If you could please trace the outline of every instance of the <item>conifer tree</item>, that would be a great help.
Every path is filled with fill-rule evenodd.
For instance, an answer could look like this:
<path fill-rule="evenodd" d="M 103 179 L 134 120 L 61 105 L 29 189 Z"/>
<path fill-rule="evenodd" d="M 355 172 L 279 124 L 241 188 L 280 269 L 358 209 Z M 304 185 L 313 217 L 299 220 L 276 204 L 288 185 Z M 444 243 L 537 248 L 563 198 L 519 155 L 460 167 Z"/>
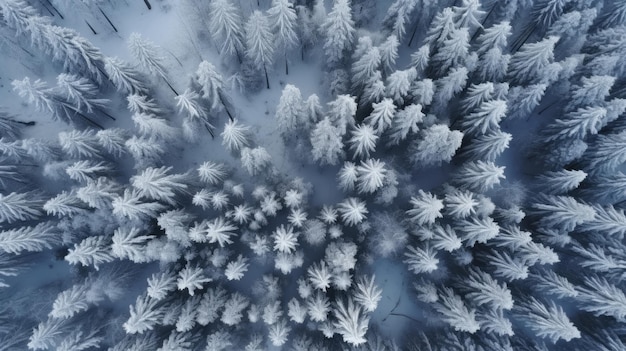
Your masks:
<path fill-rule="evenodd" d="M 589 146 L 583 157 L 583 162 L 585 166 L 584 170 L 589 174 L 600 174 L 613 170 L 626 161 L 626 131 L 614 134 L 599 135 Z"/>
<path fill-rule="evenodd" d="M 285 67 L 286 73 L 288 76 L 288 67 L 287 52 L 295 46 L 298 40 L 297 32 L 296 31 L 297 15 L 293 5 L 289 0 L 272 0 L 272 5 L 268 12 L 269 19 L 272 25 L 272 29 L 278 42 L 276 46 L 283 49 L 285 57 Z"/>
<path fill-rule="evenodd" d="M 142 69 L 151 75 L 162 78 L 175 95 L 179 95 L 167 80 L 166 70 L 163 64 L 163 57 L 158 53 L 161 49 L 152 42 L 144 38 L 138 33 L 131 33 L 128 39 L 128 46 L 131 53 L 134 58 L 139 64 Z"/>
<path fill-rule="evenodd" d="M 240 13 L 230 0 L 216 0 L 209 3 L 209 15 L 211 18 L 209 22 L 209 27 L 212 38 L 216 42 L 223 42 L 220 47 L 219 51 L 229 55 L 236 55 L 241 64 L 244 45 L 242 37 L 243 29 L 243 22 Z"/>
<path fill-rule="evenodd" d="M 386 38 L 386 40 L 378 46 L 381 55 L 381 59 L 382 71 L 384 75 L 387 75 L 393 71 L 396 61 L 398 57 L 398 53 L 399 41 L 395 35 L 391 35 Z"/>
<path fill-rule="evenodd" d="M 246 38 L 246 56 L 250 59 L 257 70 L 263 70 L 265 74 L 267 89 L 270 89 L 269 79 L 267 71 L 268 67 L 272 65 L 274 58 L 274 49 L 275 51 L 274 41 L 269 22 L 266 16 L 256 9 L 250 16 L 245 26 Z"/>
<path fill-rule="evenodd" d="M 422 226 L 427 225 L 434 224 L 437 219 L 443 217 L 441 212 L 444 207 L 443 201 L 439 199 L 434 195 L 430 193 L 427 193 L 420 189 L 417 196 L 412 196 L 410 202 L 413 208 L 405 212 L 409 215 L 411 220 Z"/>
<path fill-rule="evenodd" d="M 326 165 L 324 164 L 334 165 L 338 163 L 344 155 L 343 148 L 343 144 L 340 132 L 338 128 L 334 127 L 328 117 L 325 117 L 322 121 L 318 122 L 311 132 L 310 138 L 312 146 L 312 154 L 315 161 L 320 163 L 320 165 Z"/>
<path fill-rule="evenodd" d="M 364 122 L 372 127 L 376 132 L 380 136 L 387 129 L 391 126 L 393 118 L 395 117 L 396 107 L 392 99 L 386 98 L 379 103 L 372 104 L 373 110 L 369 116 L 365 118 Z"/>
<path fill-rule="evenodd" d="M 504 132 L 502 132 L 499 128 L 473 138 L 467 146 L 463 148 L 462 155 L 472 161 L 482 160 L 488 162 L 494 162 L 499 155 L 507 149 L 512 138 L 511 134 Z"/>
<path fill-rule="evenodd" d="M 238 151 L 245 147 L 249 146 L 250 143 L 248 139 L 248 136 L 250 129 L 249 127 L 239 123 L 237 119 L 233 119 L 235 120 L 230 120 L 225 124 L 223 132 L 220 134 L 222 138 L 222 144 L 230 151 Z"/>
<path fill-rule="evenodd" d="M 337 64 L 342 61 L 346 54 L 353 46 L 355 31 L 351 8 L 350 0 L 335 0 L 331 11 L 326 18 L 323 24 L 325 39 L 323 47 L 327 58 L 327 62 L 331 65 Z"/>
<path fill-rule="evenodd" d="M 461 126 L 465 134 L 485 134 L 489 131 L 497 130 L 500 122 L 505 117 L 507 110 L 507 103 L 503 100 L 492 100 L 481 103 L 474 112 L 464 117 L 461 121 Z"/>
<path fill-rule="evenodd" d="M 139 94 L 143 95 L 147 93 L 147 88 L 142 81 L 142 76 L 136 69 L 126 62 L 116 57 L 104 57 L 104 68 L 107 75 L 118 91 L 129 94 Z"/>
<path fill-rule="evenodd" d="M 438 292 L 439 300 L 434 305 L 435 310 L 440 313 L 442 320 L 450 325 L 457 331 L 461 331 L 473 334 L 480 329 L 480 326 L 476 320 L 475 310 L 467 307 L 460 296 L 456 295 L 452 289 L 448 288 L 443 288 Z"/>
<path fill-rule="evenodd" d="M 577 188 L 580 184 L 587 176 L 586 172 L 579 170 L 568 170 L 564 169 L 559 171 L 549 171 L 537 176 L 536 180 L 539 187 L 544 193 L 558 195 L 565 194 L 572 190 Z"/>
<path fill-rule="evenodd" d="M 477 38 L 479 45 L 477 52 L 479 55 L 483 55 L 493 49 L 500 49 L 501 51 L 506 49 L 508 41 L 508 37 L 511 35 L 511 31 L 512 27 L 508 21 L 502 21 L 501 23 L 495 24 L 490 27 L 485 29 L 483 33 Z"/>
<path fill-rule="evenodd" d="M 347 143 L 350 145 L 350 150 L 353 151 L 353 159 L 360 158 L 368 159 L 370 152 L 374 151 L 376 147 L 376 142 L 380 136 L 377 135 L 372 127 L 366 124 L 356 125 L 352 132 L 352 136 Z"/>
<path fill-rule="evenodd" d="M 463 133 L 456 131 L 451 131 L 446 125 L 436 124 L 423 131 L 422 132 L 422 138 L 414 141 L 410 147 L 411 153 L 411 160 L 414 164 L 426 167 L 434 165 L 438 165 L 444 162 L 449 162 L 452 158 L 457 150 L 461 145 Z"/>
<path fill-rule="evenodd" d="M 12 223 L 18 221 L 24 221 L 36 219 L 43 214 L 42 210 L 43 200 L 40 194 L 34 191 L 20 193 L 16 192 L 12 192 L 8 194 L 0 194 L 0 223 Z"/>
<path fill-rule="evenodd" d="M 541 225 L 551 228 L 560 229 L 566 231 L 572 231 L 578 225 L 593 220 L 596 214 L 594 209 L 590 206 L 576 201 L 573 197 L 563 196 L 540 195 L 535 202 L 531 206 L 534 213 L 540 216 L 539 221 Z"/>
<path fill-rule="evenodd" d="M 550 36 L 539 42 L 526 44 L 512 56 L 509 65 L 508 75 L 512 78 L 513 82 L 520 84 L 536 83 L 540 82 L 548 65 L 553 62 L 554 56 L 553 50 L 559 38 L 558 36 Z"/>
<path fill-rule="evenodd" d="M 277 120 L 278 127 L 285 138 L 297 129 L 304 129 L 308 122 L 304 115 L 302 97 L 299 89 L 291 84 L 287 84 L 283 90 L 276 109 L 275 119 Z"/>
<path fill-rule="evenodd" d="M 599 130 L 604 123 L 607 115 L 607 111 L 604 107 L 590 107 L 580 108 L 573 112 L 567 114 L 561 119 L 557 119 L 551 124 L 547 126 L 545 131 L 548 135 L 546 140 L 550 141 L 568 138 L 573 138 L 584 139 L 589 134 L 597 134 Z"/>
<path fill-rule="evenodd" d="M 400 106 L 404 104 L 406 99 L 408 98 L 412 82 L 416 79 L 417 75 L 416 69 L 412 67 L 405 70 L 398 70 L 389 75 L 387 79 L 386 90 L 387 96 L 391 98 Z"/>
<path fill-rule="evenodd" d="M 367 341 L 364 337 L 368 330 L 369 318 L 358 304 L 354 303 L 353 299 L 349 297 L 346 304 L 341 300 L 336 301 L 334 305 L 333 313 L 336 319 L 336 321 L 332 324 L 337 328 L 337 332 L 342 335 L 343 340 L 353 346 L 359 346 Z"/>
<path fill-rule="evenodd" d="M 26 226 L 0 231 L 0 251 L 17 255 L 24 251 L 31 252 L 39 252 L 51 248 L 59 242 L 59 232 L 52 222 L 42 222 L 34 226 Z"/>
<path fill-rule="evenodd" d="M 556 305 L 553 300 L 547 305 L 542 303 L 532 296 L 528 300 L 518 305 L 519 317 L 527 326 L 537 333 L 537 336 L 549 339 L 552 343 L 556 343 L 560 339 L 567 341 L 581 337 L 581 333 L 569 319 L 561 307 Z"/>
<path fill-rule="evenodd" d="M 418 4 L 418 1 L 414 0 L 396 0 L 390 6 L 383 20 L 383 26 L 389 29 L 401 41 L 406 32 L 406 27 L 410 22 L 410 16 Z"/>

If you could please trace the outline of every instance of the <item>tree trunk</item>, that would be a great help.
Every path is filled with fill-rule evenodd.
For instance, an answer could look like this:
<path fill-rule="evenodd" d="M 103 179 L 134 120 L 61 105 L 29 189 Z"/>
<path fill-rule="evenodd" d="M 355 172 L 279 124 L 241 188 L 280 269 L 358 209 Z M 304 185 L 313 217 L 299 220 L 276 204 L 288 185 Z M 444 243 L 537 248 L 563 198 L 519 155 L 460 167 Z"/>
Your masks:
<path fill-rule="evenodd" d="M 62 19 L 64 19 L 64 17 L 58 10 L 50 1 L 51 0 L 46 0 L 46 1 L 54 10 L 59 16 Z"/>
<path fill-rule="evenodd" d="M 218 92 L 218 96 L 222 105 L 223 105 L 230 120 L 232 121 L 234 120 L 233 117 L 228 109 L 228 107 L 225 103 L 224 100 L 221 95 L 221 91 L 219 94 Z"/>
<path fill-rule="evenodd" d="M 174 93 L 176 96 L 180 96 L 179 95 L 177 92 L 168 81 L 164 78 L 163 79 L 168 86 Z"/>
<path fill-rule="evenodd" d="M 105 18 L 110 25 L 117 34 L 118 30 L 117 29 L 109 18 L 99 6 L 98 7 L 98 8 L 101 13 Z"/>
<path fill-rule="evenodd" d="M 148 9 L 151 10 L 152 8 L 151 3 L 150 5 L 149 0 L 143 0 Z"/>
<path fill-rule="evenodd" d="M 287 76 L 289 74 L 289 70 L 288 65 L 287 54 L 285 50 L 285 71 Z"/>
<path fill-rule="evenodd" d="M 85 22 L 90 29 L 94 35 L 97 35 L 98 34 L 95 30 L 89 23 L 89 22 L 85 20 Z"/>
<path fill-rule="evenodd" d="M 267 70 L 265 64 L 263 65 L 266 81 L 267 89 L 270 89 L 270 87 L 268 75 Z"/>

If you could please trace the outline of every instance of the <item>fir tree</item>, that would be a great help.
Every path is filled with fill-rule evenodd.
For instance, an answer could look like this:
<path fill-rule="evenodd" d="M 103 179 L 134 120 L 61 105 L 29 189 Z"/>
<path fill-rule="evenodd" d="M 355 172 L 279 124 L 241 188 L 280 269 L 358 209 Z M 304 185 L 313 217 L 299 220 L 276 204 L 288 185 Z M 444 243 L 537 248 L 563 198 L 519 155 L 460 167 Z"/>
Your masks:
<path fill-rule="evenodd" d="M 236 55 L 241 64 L 241 56 L 244 47 L 243 40 L 241 35 L 243 27 L 242 17 L 236 7 L 232 4 L 230 0 L 217 0 L 211 2 L 209 6 L 209 14 L 211 18 L 209 22 L 209 27 L 212 38 L 216 42 L 223 42 L 220 47 L 219 51 L 229 55 Z"/>
<path fill-rule="evenodd" d="M 566 231 L 572 231 L 577 225 L 582 224 L 588 221 L 592 221 L 595 217 L 595 210 L 591 206 L 577 202 L 574 198 L 566 196 L 562 196 L 540 195 L 531 207 L 534 214 L 541 216 L 539 219 L 540 224 L 547 227 L 565 230 Z"/>
<path fill-rule="evenodd" d="M 250 128 L 242 124 L 238 123 L 237 119 L 229 121 L 225 124 L 223 132 L 220 134 L 222 138 L 222 144 L 230 151 L 238 151 L 245 147 L 249 146 L 248 133 L 249 135 Z"/>
<path fill-rule="evenodd" d="M 366 124 L 357 125 L 352 132 L 352 136 L 347 143 L 350 145 L 350 150 L 353 151 L 353 159 L 360 158 L 368 158 L 370 153 L 374 151 L 376 147 L 376 143 L 379 137 L 375 132 L 375 130 L 370 126 Z"/>
<path fill-rule="evenodd" d="M 334 304 L 333 314 L 337 320 L 332 324 L 337 328 L 337 332 L 342 335 L 343 340 L 353 346 L 359 346 L 367 341 L 364 337 L 368 329 L 369 317 L 365 315 L 362 309 L 359 305 L 355 304 L 352 298 L 348 298 L 347 303 L 339 300 Z"/>
<path fill-rule="evenodd" d="M 350 2 L 350 0 L 336 0 L 333 5 L 332 10 L 325 19 L 323 25 L 325 37 L 324 48 L 327 58 L 328 63 L 332 65 L 337 64 L 343 59 L 345 55 L 353 46 L 355 31 Z"/>
<path fill-rule="evenodd" d="M 467 307 L 460 296 L 456 295 L 452 289 L 448 288 L 443 288 L 439 293 L 439 301 L 433 306 L 437 312 L 439 312 L 443 321 L 447 323 L 457 331 L 461 331 L 473 334 L 481 328 L 476 320 L 475 310 Z"/>
<path fill-rule="evenodd" d="M 553 52 L 555 45 L 560 38 L 556 36 L 551 36 L 539 42 L 526 44 L 511 57 L 508 74 L 513 81 L 521 84 L 536 83 L 541 80 L 546 69 L 553 60 L 554 56 Z"/>
<path fill-rule="evenodd" d="M 114 84 L 118 91 L 129 94 L 138 94 L 143 95 L 147 93 L 147 88 L 142 81 L 142 76 L 136 69 L 126 62 L 116 57 L 111 58 L 106 56 L 104 59 L 104 69 L 112 83 Z"/>
<path fill-rule="evenodd" d="M 558 306 L 552 301 L 547 305 L 542 303 L 533 297 L 529 297 L 528 301 L 518 305 L 520 319 L 530 328 L 537 333 L 537 336 L 549 339 L 551 342 L 555 343 L 561 339 L 568 341 L 581 337 L 581 333 L 569 319 L 560 306 Z"/>
<path fill-rule="evenodd" d="M 18 221 L 24 221 L 36 219 L 43 214 L 42 210 L 43 200 L 38 192 L 34 191 L 21 193 L 13 192 L 6 194 L 0 194 L 0 223 L 12 223 Z"/>
<path fill-rule="evenodd" d="M 509 144 L 512 139 L 512 135 L 508 133 L 503 132 L 499 128 L 473 138 L 469 144 L 462 149 L 462 155 L 472 161 L 477 161 L 482 160 L 488 162 L 494 162 L 500 154 L 501 155 L 509 146 Z"/>
<path fill-rule="evenodd" d="M 558 171 L 549 171 L 537 176 L 536 180 L 539 187 L 543 192 L 556 195 L 565 194 L 572 190 L 576 189 L 587 176 L 586 172 L 579 170 L 564 170 Z"/>
<path fill-rule="evenodd" d="M 457 172 L 454 176 L 455 181 L 464 188 L 473 191 L 481 193 L 487 191 L 500 183 L 500 180 L 505 178 L 504 173 L 504 167 L 498 167 L 492 162 L 477 161 L 475 162 L 469 162 L 464 164 Z"/>
<path fill-rule="evenodd" d="M 246 56 L 250 59 L 257 70 L 263 70 L 265 74 L 267 89 L 270 89 L 269 79 L 267 71 L 268 67 L 272 65 L 274 58 L 274 52 L 275 48 L 269 22 L 266 16 L 265 16 L 259 11 L 254 11 L 250 16 L 245 26 L 246 38 Z"/>
<path fill-rule="evenodd" d="M 308 120 L 304 118 L 303 103 L 300 91 L 298 88 L 288 83 L 283 90 L 276 109 L 275 119 L 276 119 L 279 129 L 285 138 L 297 129 L 303 129 L 308 124 Z"/>
<path fill-rule="evenodd" d="M 272 29 L 276 36 L 278 43 L 278 47 L 283 49 L 285 57 L 285 67 L 286 73 L 288 76 L 288 67 L 287 52 L 297 44 L 298 38 L 296 28 L 297 15 L 293 5 L 289 0 L 272 0 L 272 5 L 268 12 L 269 19 L 272 24 Z"/>
<path fill-rule="evenodd" d="M 31 226 L 26 226 L 12 229 L 8 229 L 0 232 L 0 251 L 17 255 L 24 251 L 31 252 L 39 252 L 51 248 L 59 242 L 59 233 L 55 226 L 50 222 L 42 222 L 33 227 Z"/>
<path fill-rule="evenodd" d="M 456 131 L 451 131 L 446 125 L 436 124 L 422 131 L 422 138 L 413 142 L 410 147 L 411 157 L 411 161 L 415 164 L 424 167 L 441 164 L 443 162 L 449 162 L 461 145 L 463 133 Z"/>
<path fill-rule="evenodd" d="M 313 159 L 321 165 L 329 164 L 330 165 L 336 165 L 344 155 L 343 148 L 343 144 L 340 132 L 338 128 L 334 127 L 328 117 L 325 117 L 322 121 L 318 122 L 311 132 L 310 138 L 312 146 L 312 151 Z"/>
<path fill-rule="evenodd" d="M 173 167 L 162 167 L 158 168 L 147 168 L 139 174 L 131 177 L 130 181 L 134 188 L 138 190 L 138 195 L 152 199 L 166 202 L 170 204 L 175 204 L 177 193 L 186 192 L 188 187 L 186 183 L 187 175 L 183 174 L 169 174 Z"/>
<path fill-rule="evenodd" d="M 151 75 L 162 78 L 175 95 L 179 95 L 167 80 L 166 70 L 163 64 L 163 57 L 158 53 L 161 49 L 152 42 L 144 38 L 138 33 L 131 33 L 128 39 L 128 47 L 133 57 L 139 64 L 142 69 Z"/>

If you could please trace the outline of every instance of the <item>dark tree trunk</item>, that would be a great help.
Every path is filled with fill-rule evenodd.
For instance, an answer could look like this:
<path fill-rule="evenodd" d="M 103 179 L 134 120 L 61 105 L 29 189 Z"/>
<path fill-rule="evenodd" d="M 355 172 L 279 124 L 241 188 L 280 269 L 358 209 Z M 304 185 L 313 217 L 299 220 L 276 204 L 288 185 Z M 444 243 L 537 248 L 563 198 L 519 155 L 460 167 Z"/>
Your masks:
<path fill-rule="evenodd" d="M 152 8 L 151 3 L 150 5 L 149 0 L 143 0 L 148 9 L 151 10 Z"/>
<path fill-rule="evenodd" d="M 268 75 L 267 70 L 265 65 L 263 66 L 266 80 L 266 83 L 267 89 L 270 89 L 270 87 Z"/>
<path fill-rule="evenodd" d="M 109 18 L 99 6 L 98 8 L 99 10 L 116 33 L 118 32 L 117 28 L 115 26 Z"/>
<path fill-rule="evenodd" d="M 54 9 L 54 10 L 59 16 L 62 19 L 64 19 L 64 17 L 52 3 L 48 0 L 45 1 Z"/>
<path fill-rule="evenodd" d="M 289 74 L 289 70 L 288 65 L 287 54 L 285 50 L 285 71 L 287 76 Z"/>
<path fill-rule="evenodd" d="M 90 29 L 94 35 L 97 35 L 98 34 L 95 30 L 89 23 L 89 22 L 85 20 L 85 22 Z"/>

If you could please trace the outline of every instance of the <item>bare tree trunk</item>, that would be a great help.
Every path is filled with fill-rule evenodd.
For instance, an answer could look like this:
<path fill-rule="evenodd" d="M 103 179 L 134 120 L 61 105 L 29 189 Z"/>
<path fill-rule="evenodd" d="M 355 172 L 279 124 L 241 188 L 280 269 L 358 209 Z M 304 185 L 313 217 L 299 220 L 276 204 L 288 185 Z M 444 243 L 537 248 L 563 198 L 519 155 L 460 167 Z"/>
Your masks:
<path fill-rule="evenodd" d="M 114 24 L 112 22 L 109 18 L 99 6 L 98 7 L 98 8 L 101 13 L 105 18 L 110 25 L 114 30 L 117 34 L 118 31 Z"/>
<path fill-rule="evenodd" d="M 90 29 L 94 35 L 97 35 L 98 34 L 95 30 L 89 23 L 86 19 L 85 22 Z"/>
<path fill-rule="evenodd" d="M 270 89 L 270 87 L 268 75 L 267 70 L 265 64 L 263 65 L 266 81 L 267 89 Z"/>
<path fill-rule="evenodd" d="M 148 0 L 143 0 L 148 9 L 151 10 L 152 8 L 152 7 Z"/>
<path fill-rule="evenodd" d="M 285 49 L 285 71 L 287 76 L 289 73 L 288 62 L 287 57 L 287 53 Z"/>
<path fill-rule="evenodd" d="M 62 19 L 64 19 L 64 17 L 52 3 L 48 0 L 45 1 L 54 9 L 54 10 L 59 16 Z"/>

